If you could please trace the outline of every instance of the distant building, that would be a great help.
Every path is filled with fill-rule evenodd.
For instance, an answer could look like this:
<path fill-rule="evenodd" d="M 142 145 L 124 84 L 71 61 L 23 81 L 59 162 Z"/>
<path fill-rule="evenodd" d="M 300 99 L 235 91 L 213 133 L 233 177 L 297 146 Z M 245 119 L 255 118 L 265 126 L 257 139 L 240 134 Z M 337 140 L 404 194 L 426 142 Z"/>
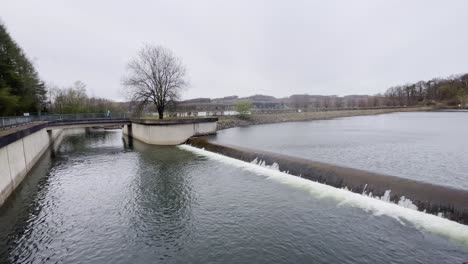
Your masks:
<path fill-rule="evenodd" d="M 173 110 L 171 109 L 172 115 L 179 116 L 213 116 L 232 115 L 239 114 L 235 111 L 237 102 L 244 101 L 250 101 L 253 107 L 252 112 L 256 111 L 269 113 L 283 110 L 286 111 L 306 111 L 312 109 L 330 109 L 351 108 L 374 107 L 382 104 L 382 98 L 378 96 L 358 95 L 350 95 L 341 97 L 336 95 L 319 95 L 297 94 L 282 98 L 276 98 L 272 96 L 258 94 L 247 97 L 230 96 L 212 99 L 208 98 L 198 98 L 177 102 Z"/>

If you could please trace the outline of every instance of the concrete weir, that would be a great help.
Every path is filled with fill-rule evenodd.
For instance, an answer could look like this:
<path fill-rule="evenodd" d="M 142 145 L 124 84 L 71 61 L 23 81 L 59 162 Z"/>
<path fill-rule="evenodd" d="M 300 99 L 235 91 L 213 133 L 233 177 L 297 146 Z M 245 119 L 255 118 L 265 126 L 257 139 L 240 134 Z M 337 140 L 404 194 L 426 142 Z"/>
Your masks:
<path fill-rule="evenodd" d="M 62 132 L 62 129 L 47 130 L 47 123 L 43 123 L 41 124 L 33 125 L 0 137 L 0 207 L 22 181 L 27 174 L 33 167 L 49 146 L 55 142 Z"/>
<path fill-rule="evenodd" d="M 123 133 L 146 143 L 154 145 L 176 145 L 184 143 L 189 138 L 193 136 L 199 136 L 212 134 L 216 133 L 217 123 L 218 118 L 196 118 L 192 119 L 184 119 L 162 120 L 138 119 L 131 119 L 131 125 L 124 125 L 123 129 Z"/>
<path fill-rule="evenodd" d="M 388 175 L 381 174 L 324 163 L 280 154 L 228 145 L 222 145 L 209 142 L 206 138 L 202 137 L 190 138 L 186 143 L 196 147 L 248 162 L 255 160 L 263 161 L 268 165 L 278 163 L 280 171 L 288 171 L 290 174 L 339 188 L 348 188 L 351 192 L 371 194 L 375 197 L 382 197 L 390 189 L 390 201 L 397 203 L 406 199 L 410 199 L 413 204 L 417 206 L 418 210 L 433 214 L 437 214 L 442 213 L 445 218 L 464 224 L 468 224 L 468 191 L 416 181 Z"/>

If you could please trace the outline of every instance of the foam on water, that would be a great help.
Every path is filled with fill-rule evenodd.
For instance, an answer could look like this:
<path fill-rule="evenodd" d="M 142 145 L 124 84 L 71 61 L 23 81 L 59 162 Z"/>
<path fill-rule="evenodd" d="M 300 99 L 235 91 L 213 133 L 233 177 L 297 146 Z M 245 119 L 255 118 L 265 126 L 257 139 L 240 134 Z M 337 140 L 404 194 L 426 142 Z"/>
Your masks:
<path fill-rule="evenodd" d="M 341 189 L 309 180 L 285 173 L 280 171 L 277 164 L 270 165 L 266 165 L 261 161 L 255 160 L 250 163 L 187 145 L 180 145 L 178 148 L 198 154 L 223 163 L 238 167 L 256 174 L 263 175 L 270 179 L 305 191 L 317 198 L 325 199 L 332 199 L 338 202 L 339 205 L 345 205 L 360 208 L 377 216 L 384 215 L 397 219 L 403 226 L 405 221 L 413 224 L 416 228 L 423 229 L 429 232 L 444 236 L 468 247 L 468 226 L 437 216 L 414 210 L 411 201 L 402 197 L 399 203 L 399 205 L 385 201 L 385 195 L 381 197 L 374 197 L 370 194 L 363 195 L 351 192 L 345 189 Z"/>

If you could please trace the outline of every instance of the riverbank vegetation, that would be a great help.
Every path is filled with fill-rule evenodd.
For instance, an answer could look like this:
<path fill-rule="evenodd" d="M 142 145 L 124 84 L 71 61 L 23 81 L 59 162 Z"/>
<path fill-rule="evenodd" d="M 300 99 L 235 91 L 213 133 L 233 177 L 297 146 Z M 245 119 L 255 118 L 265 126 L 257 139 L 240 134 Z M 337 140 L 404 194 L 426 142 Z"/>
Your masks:
<path fill-rule="evenodd" d="M 431 105 L 440 108 L 468 108 L 468 74 L 463 74 L 461 75 L 456 75 L 445 78 L 435 78 L 428 81 L 420 81 L 416 83 L 392 87 L 386 91 L 385 96 L 389 105 L 394 106 L 400 106 Z"/>
<path fill-rule="evenodd" d="M 252 105 L 253 104 L 249 101 L 240 101 L 236 104 L 235 108 L 236 110 L 239 114 L 239 118 L 244 119 L 248 119 L 251 113 Z"/>

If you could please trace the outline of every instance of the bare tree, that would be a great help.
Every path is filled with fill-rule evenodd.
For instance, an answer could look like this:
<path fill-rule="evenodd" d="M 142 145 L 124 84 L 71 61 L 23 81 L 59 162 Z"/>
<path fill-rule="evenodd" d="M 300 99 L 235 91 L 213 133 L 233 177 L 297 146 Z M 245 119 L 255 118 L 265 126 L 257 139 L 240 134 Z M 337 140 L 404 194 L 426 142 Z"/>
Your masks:
<path fill-rule="evenodd" d="M 181 91 L 187 84 L 186 79 L 186 70 L 180 59 L 174 55 L 172 51 L 161 46 L 155 46 L 147 45 L 141 49 L 136 57 L 127 64 L 127 75 L 123 80 L 123 84 L 127 89 L 132 100 L 138 102 L 143 105 L 150 103 L 154 103 L 159 115 L 159 119 L 163 119 L 164 111 L 169 103 L 178 99 Z"/>

